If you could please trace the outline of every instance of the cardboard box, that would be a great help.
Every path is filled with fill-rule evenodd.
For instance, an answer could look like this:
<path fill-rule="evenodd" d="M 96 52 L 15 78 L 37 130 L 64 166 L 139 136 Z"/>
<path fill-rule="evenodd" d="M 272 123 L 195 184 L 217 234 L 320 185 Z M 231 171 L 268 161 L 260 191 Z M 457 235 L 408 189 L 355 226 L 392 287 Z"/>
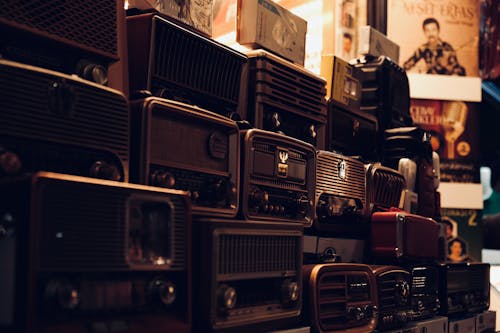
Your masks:
<path fill-rule="evenodd" d="M 394 62 L 399 63 L 399 45 L 395 43 L 389 39 L 382 33 L 375 29 L 369 26 L 360 26 L 359 29 L 358 53 L 362 55 L 369 55 L 374 57 L 385 56 L 391 58 Z"/>
<path fill-rule="evenodd" d="M 307 28 L 307 22 L 303 19 L 295 15 L 283 7 L 269 0 L 238 0 L 237 29 L 237 42 L 241 44 L 254 48 L 263 48 L 275 53 L 291 61 L 299 64 L 303 66 L 305 59 L 305 44 Z"/>

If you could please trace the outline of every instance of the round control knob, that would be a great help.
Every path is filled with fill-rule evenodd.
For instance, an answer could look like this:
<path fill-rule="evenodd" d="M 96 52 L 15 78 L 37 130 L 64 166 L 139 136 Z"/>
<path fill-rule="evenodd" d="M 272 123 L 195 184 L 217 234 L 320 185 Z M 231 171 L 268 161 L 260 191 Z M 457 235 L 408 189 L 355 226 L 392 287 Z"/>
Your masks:
<path fill-rule="evenodd" d="M 290 305 L 296 302 L 299 298 L 300 294 L 300 290 L 298 285 L 297 282 L 287 279 L 282 283 L 281 290 L 281 299 L 283 304 L 286 305 Z"/>
<path fill-rule="evenodd" d="M 225 284 L 223 284 L 218 287 L 217 294 L 218 305 L 220 309 L 225 310 L 233 309 L 236 305 L 237 299 L 237 294 L 235 289 Z"/>
<path fill-rule="evenodd" d="M 90 63 L 91 62 L 87 63 L 84 63 L 80 66 L 81 68 L 79 73 L 81 77 L 82 77 L 87 80 L 103 85 L 107 85 L 108 81 L 108 74 L 106 68 L 98 64 Z"/>
<path fill-rule="evenodd" d="M 237 192 L 235 184 L 230 181 L 225 179 L 221 179 L 212 185 L 212 189 L 208 192 L 213 195 L 212 200 L 219 202 L 224 202 L 232 204 L 235 203 L 236 193 Z"/>
<path fill-rule="evenodd" d="M 97 161 L 91 166 L 90 171 L 90 176 L 96 178 L 118 181 L 123 178 L 121 173 L 116 166 L 103 161 Z"/>
<path fill-rule="evenodd" d="M 267 192 L 257 188 L 256 188 L 249 194 L 249 199 L 251 206 L 256 207 L 265 207 L 269 200 L 269 196 Z"/>
<path fill-rule="evenodd" d="M 14 175 L 19 173 L 21 169 L 22 165 L 21 161 L 18 155 L 12 152 L 3 150 L 4 149 L 0 149 L 0 174 L 9 175 Z"/>
<path fill-rule="evenodd" d="M 77 288 L 73 286 L 70 282 L 66 281 L 50 281 L 47 285 L 45 289 L 45 294 L 44 294 L 47 304 L 55 310 L 71 310 L 77 307 L 80 301 L 80 296 Z"/>
<path fill-rule="evenodd" d="M 296 205 L 297 203 L 297 213 L 300 215 L 306 215 L 308 210 L 309 204 L 309 200 L 306 195 L 303 195 L 297 200 Z"/>
<path fill-rule="evenodd" d="M 151 185 L 161 187 L 170 188 L 174 188 L 175 184 L 175 178 L 170 172 L 163 170 L 156 170 L 151 174 L 150 179 L 150 181 Z"/>
<path fill-rule="evenodd" d="M 407 322 L 408 321 L 408 317 L 406 312 L 397 312 L 395 315 L 395 319 L 397 323 L 403 324 Z"/>
<path fill-rule="evenodd" d="M 176 289 L 174 284 L 168 281 L 161 279 L 155 279 L 149 284 L 149 288 L 148 292 L 150 297 L 151 302 L 155 304 L 159 304 L 167 306 L 172 304 L 176 298 Z"/>
<path fill-rule="evenodd" d="M 359 307 L 353 307 L 349 309 L 348 308 L 348 313 L 351 318 L 358 321 L 361 320 L 365 319 L 365 314 L 361 308 Z"/>
<path fill-rule="evenodd" d="M 279 128 L 281 125 L 281 117 L 278 112 L 274 112 L 272 115 L 271 120 L 272 125 L 274 128 L 275 129 Z"/>

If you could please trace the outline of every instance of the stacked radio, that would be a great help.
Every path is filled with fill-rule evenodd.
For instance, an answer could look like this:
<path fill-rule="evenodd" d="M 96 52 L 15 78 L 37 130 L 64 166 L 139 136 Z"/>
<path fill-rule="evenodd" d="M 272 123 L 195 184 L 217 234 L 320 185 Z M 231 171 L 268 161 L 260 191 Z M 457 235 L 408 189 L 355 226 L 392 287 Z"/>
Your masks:
<path fill-rule="evenodd" d="M 93 0 L 84 4 L 56 1 L 0 4 L 0 177 L 0 301 L 0 331 L 9 333 L 110 332 L 304 332 L 448 332 L 448 325 L 469 325 L 473 317 L 484 331 L 494 312 L 489 313 L 489 264 L 446 262 L 446 225 L 440 220 L 439 159 L 431 149 L 429 134 L 413 124 L 409 112 L 409 90 L 407 74 L 390 58 L 372 51 L 349 63 L 337 57 L 324 57 L 326 71 L 322 77 L 304 68 L 305 21 L 272 1 L 259 1 L 253 6 L 238 0 L 238 39 L 254 49 L 242 53 L 211 38 L 212 1 L 154 1 L 135 1 L 126 12 L 122 1 Z M 264 35 L 250 36 L 251 25 L 240 17 L 255 9 Z"/>

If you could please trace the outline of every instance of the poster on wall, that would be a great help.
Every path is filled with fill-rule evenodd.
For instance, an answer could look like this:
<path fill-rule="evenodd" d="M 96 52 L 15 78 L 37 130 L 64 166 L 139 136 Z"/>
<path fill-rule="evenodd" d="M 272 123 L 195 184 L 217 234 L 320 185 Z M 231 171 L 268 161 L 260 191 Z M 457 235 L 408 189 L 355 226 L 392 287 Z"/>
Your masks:
<path fill-rule="evenodd" d="M 456 209 L 446 208 L 441 210 L 442 217 L 442 222 L 447 225 L 447 245 L 448 249 L 447 256 L 447 261 L 454 262 L 481 261 L 481 251 L 483 247 L 483 243 L 481 219 L 481 211 L 474 209 Z"/>
<path fill-rule="evenodd" d="M 479 51 L 478 47 L 479 37 L 479 25 L 480 1 L 474 0 L 388 0 L 387 33 L 388 37 L 400 45 L 400 65 L 409 73 L 467 76 L 479 77 Z"/>
<path fill-rule="evenodd" d="M 459 182 L 464 183 L 479 182 L 478 169 L 477 165 L 479 160 L 479 139 L 477 134 L 479 127 L 479 111 L 477 103 L 458 101 L 450 101 L 411 99 L 410 112 L 415 124 L 430 132 L 433 150 L 439 154 L 440 160 L 440 165 L 441 181 L 446 182 Z"/>

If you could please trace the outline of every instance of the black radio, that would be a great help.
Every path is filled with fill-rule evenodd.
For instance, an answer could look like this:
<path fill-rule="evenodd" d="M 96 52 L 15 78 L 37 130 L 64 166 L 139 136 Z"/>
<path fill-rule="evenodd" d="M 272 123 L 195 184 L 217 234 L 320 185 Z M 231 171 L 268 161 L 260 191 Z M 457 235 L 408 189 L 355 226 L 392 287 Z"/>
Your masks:
<path fill-rule="evenodd" d="M 355 332 L 372 332 L 377 325 L 378 311 L 376 303 L 377 297 L 377 290 L 376 281 L 370 266 L 361 264 L 334 264 L 303 265 L 304 293 L 304 306 L 301 314 L 304 324 L 312 326 L 314 332 L 324 333 L 337 332 L 344 330 Z"/>
<path fill-rule="evenodd" d="M 381 331 L 403 327 L 408 322 L 412 319 L 411 314 L 410 291 L 411 280 L 410 279 L 410 273 L 406 270 L 402 268 L 394 266 L 371 266 L 377 282 L 377 295 L 378 319 L 377 330 Z"/>
<path fill-rule="evenodd" d="M 127 17 L 130 89 L 131 94 L 146 89 L 156 96 L 195 105 L 208 110 L 237 120 L 245 118 L 246 110 L 247 60 L 246 56 L 228 47 L 174 23 L 164 16 L 152 13 Z"/>
<path fill-rule="evenodd" d="M 411 275 L 411 291 L 410 295 L 412 312 L 411 317 L 416 321 L 423 319 L 432 317 L 436 315 L 440 306 L 440 302 L 438 297 L 439 277 L 439 272 L 437 267 L 433 265 L 418 265 L 409 267 L 409 271 Z"/>
<path fill-rule="evenodd" d="M 315 230 L 322 233 L 327 232 L 333 232 L 336 236 L 345 237 L 362 234 L 368 232 L 368 225 L 366 215 L 366 194 L 365 187 L 366 177 L 364 165 L 361 161 L 328 151 L 317 151 L 316 160 L 316 183 L 315 206 L 316 218 L 313 226 Z"/>
<path fill-rule="evenodd" d="M 200 238 L 195 240 L 196 250 L 195 268 L 202 270 L 196 274 L 199 280 L 194 281 L 195 297 L 199 301 L 195 306 L 195 314 L 200 320 L 195 328 L 196 332 L 227 330 L 233 329 L 232 332 L 257 331 L 262 332 L 289 326 L 298 321 L 302 303 L 302 242 L 303 228 L 299 225 L 272 223 L 265 223 L 253 221 L 214 220 L 195 220 L 195 235 Z"/>
<path fill-rule="evenodd" d="M 387 210 L 391 208 L 400 208 L 401 206 L 403 192 L 406 187 L 406 184 L 404 176 L 396 170 L 383 166 L 378 163 L 373 163 L 371 164 L 365 164 L 366 176 L 366 192 L 367 196 L 366 203 L 369 211 L 369 215 L 376 211 L 383 210 Z"/>
<path fill-rule="evenodd" d="M 376 115 L 364 112 L 360 110 L 362 94 L 361 85 L 359 81 L 361 77 L 361 70 L 339 58 L 334 56 L 331 60 L 327 57 L 333 66 L 331 75 L 332 81 L 330 85 L 331 89 L 330 100 L 328 106 L 328 116 L 326 142 L 326 149 L 331 150 L 338 151 L 346 155 L 355 156 L 359 155 L 368 160 L 375 160 L 378 156 L 377 137 L 378 123 Z"/>
<path fill-rule="evenodd" d="M 488 309 L 490 304 L 490 265 L 485 263 L 450 263 L 439 265 L 439 291 L 440 307 L 439 314 L 451 317 L 466 314 L 473 314 L 480 313 Z"/>
<path fill-rule="evenodd" d="M 44 170 L 114 180 L 128 181 L 129 150 L 129 111 L 127 101 L 121 92 L 79 78 L 31 66 L 8 61 L 0 60 L 0 84 L 2 88 L 0 98 L 0 174 L 7 175 Z"/>
<path fill-rule="evenodd" d="M 191 323 L 190 267 L 191 225 L 189 200 L 185 192 L 51 173 L 40 172 L 28 177 L 5 179 L 0 184 L 0 261 L 3 267 L 0 271 L 0 278 L 6 291 L 0 299 L 0 328 L 13 332 L 80 332 L 87 328 L 94 332 L 119 327 L 122 332 L 137 332 L 141 329 L 150 332 L 160 332 L 171 329 L 181 332 L 189 332 Z"/>
<path fill-rule="evenodd" d="M 314 218 L 314 209 L 313 204 L 315 192 L 315 151 L 312 145 L 284 135 L 257 129 L 241 131 L 242 145 L 242 155 L 241 164 L 242 168 L 241 181 L 242 194 L 241 199 L 241 215 L 246 219 L 268 220 L 299 223 L 305 226 L 311 226 Z"/>
<path fill-rule="evenodd" d="M 193 202 L 193 212 L 198 215 L 221 216 L 235 216 L 238 211 L 239 183 L 239 133 L 236 123 L 225 117 L 191 105 L 155 97 L 133 102 L 132 111 L 131 179 L 138 183 L 189 191 Z"/>
<path fill-rule="evenodd" d="M 77 74 L 81 77 L 104 85 L 108 82 L 107 73 L 108 65 L 119 60 L 120 54 L 118 36 L 125 17 L 123 1 L 109 0 L 91 0 L 82 2 L 62 1 L 54 2 L 49 5 L 39 1 L 33 1 L 18 3 L 3 0 L 0 6 L 0 57 L 70 74 Z"/>
<path fill-rule="evenodd" d="M 327 107 L 325 98 L 326 90 L 326 81 L 313 73 L 299 66 L 263 50 L 257 50 L 246 53 L 249 58 L 248 107 L 247 120 L 257 128 L 285 134 L 309 143 L 313 145 L 318 149 L 324 149 Z"/>

